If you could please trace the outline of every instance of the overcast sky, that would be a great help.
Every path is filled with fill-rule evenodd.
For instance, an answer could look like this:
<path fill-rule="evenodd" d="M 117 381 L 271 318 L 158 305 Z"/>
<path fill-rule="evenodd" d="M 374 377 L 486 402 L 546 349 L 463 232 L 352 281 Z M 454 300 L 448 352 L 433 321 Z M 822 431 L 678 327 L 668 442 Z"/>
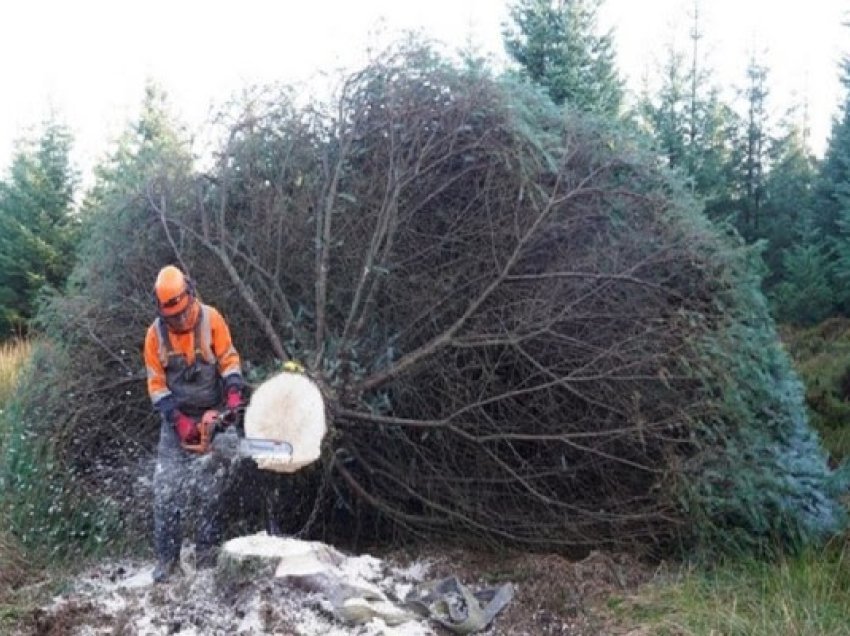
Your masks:
<path fill-rule="evenodd" d="M 362 61 L 365 47 L 385 42 L 401 29 L 420 29 L 453 47 L 471 41 L 502 61 L 501 26 L 507 16 L 504 0 L 303 0 L 243 0 L 231 2 L 212 0 L 9 0 L 0 2 L 0 168 L 8 165 L 13 142 L 54 108 L 72 128 L 76 137 L 75 161 L 85 171 L 106 152 L 109 144 L 137 112 L 146 78 L 153 79 L 166 88 L 179 115 L 193 128 L 205 121 L 211 105 L 249 83 L 271 81 L 305 82 L 318 73 Z M 777 0 L 703 0 L 705 53 L 720 85 L 743 84 L 749 51 L 758 50 L 770 68 L 771 102 L 776 113 L 807 94 L 814 149 L 821 152 L 841 97 L 838 62 L 850 50 L 847 27 L 840 26 L 850 7 L 850 0 L 810 0 L 806 2 L 784 2 Z M 600 18 L 603 28 L 613 28 L 619 52 L 619 67 L 636 91 L 644 75 L 656 67 L 668 42 L 686 45 L 692 0 L 605 0 Z"/>

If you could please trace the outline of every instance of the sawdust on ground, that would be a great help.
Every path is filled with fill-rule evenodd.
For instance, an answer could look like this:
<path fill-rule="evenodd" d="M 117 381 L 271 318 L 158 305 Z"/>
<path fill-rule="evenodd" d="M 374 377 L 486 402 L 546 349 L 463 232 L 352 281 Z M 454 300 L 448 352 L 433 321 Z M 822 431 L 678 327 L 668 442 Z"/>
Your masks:
<path fill-rule="evenodd" d="M 190 570 L 163 586 L 153 586 L 150 579 L 151 561 L 104 562 L 82 573 L 72 581 L 69 590 L 24 618 L 14 633 L 27 636 L 90 635 L 181 634 L 185 636 L 208 634 L 276 634 L 280 635 L 381 636 L 394 634 L 445 635 L 450 633 L 436 625 L 411 625 L 403 632 L 376 623 L 354 628 L 334 621 L 322 599 L 276 578 L 256 582 L 221 598 L 210 570 L 194 571 Z M 603 634 L 611 636 L 643 636 L 639 627 L 619 625 L 606 608 L 610 598 L 628 596 L 657 575 L 657 568 L 627 555 L 592 552 L 586 558 L 571 560 L 559 555 L 510 552 L 498 555 L 464 549 L 419 548 L 378 553 L 384 566 L 382 585 L 411 586 L 415 581 L 454 576 L 473 590 L 512 582 L 517 594 L 486 631 L 480 633 L 486 636 L 586 636 Z"/>

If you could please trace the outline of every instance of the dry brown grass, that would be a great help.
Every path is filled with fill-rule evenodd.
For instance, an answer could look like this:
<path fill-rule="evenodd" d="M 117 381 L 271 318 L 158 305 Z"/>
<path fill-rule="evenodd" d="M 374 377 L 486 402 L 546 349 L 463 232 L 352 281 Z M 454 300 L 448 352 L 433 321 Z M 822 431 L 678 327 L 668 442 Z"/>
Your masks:
<path fill-rule="evenodd" d="M 18 376 L 25 360 L 29 357 L 32 347 L 30 341 L 18 340 L 14 340 L 0 344 L 0 412 L 3 409 L 5 404 L 14 391 Z"/>

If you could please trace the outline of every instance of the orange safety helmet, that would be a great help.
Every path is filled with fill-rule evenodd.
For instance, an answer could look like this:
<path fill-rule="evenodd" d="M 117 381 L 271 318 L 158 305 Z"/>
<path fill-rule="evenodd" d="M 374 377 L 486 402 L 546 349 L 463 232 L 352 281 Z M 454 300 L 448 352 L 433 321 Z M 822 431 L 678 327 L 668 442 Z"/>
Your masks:
<path fill-rule="evenodd" d="M 197 313 L 194 301 L 195 293 L 193 284 L 179 269 L 171 264 L 162 268 L 159 273 L 154 286 L 154 293 L 159 314 L 166 322 L 168 326 L 179 331 L 183 331 L 193 328 Z"/>

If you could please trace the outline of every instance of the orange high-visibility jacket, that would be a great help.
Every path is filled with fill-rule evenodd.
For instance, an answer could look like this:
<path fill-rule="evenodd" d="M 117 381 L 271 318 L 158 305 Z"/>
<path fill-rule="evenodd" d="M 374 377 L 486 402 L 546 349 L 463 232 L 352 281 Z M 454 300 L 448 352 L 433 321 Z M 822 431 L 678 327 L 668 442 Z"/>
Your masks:
<path fill-rule="evenodd" d="M 202 304 L 198 326 L 186 333 L 174 333 L 168 330 L 168 337 L 174 353 L 182 353 L 188 365 L 193 364 L 197 352 L 209 363 L 216 363 L 219 374 L 224 378 L 235 373 L 241 374 L 241 364 L 239 355 L 232 343 L 229 327 L 220 313 L 213 307 Z M 149 326 L 146 335 L 144 349 L 144 358 L 147 374 L 147 387 L 150 398 L 154 405 L 172 393 L 166 382 L 165 367 L 167 363 L 168 353 L 167 349 L 160 341 L 159 318 Z M 195 342 L 196 331 L 200 336 L 200 342 Z"/>

